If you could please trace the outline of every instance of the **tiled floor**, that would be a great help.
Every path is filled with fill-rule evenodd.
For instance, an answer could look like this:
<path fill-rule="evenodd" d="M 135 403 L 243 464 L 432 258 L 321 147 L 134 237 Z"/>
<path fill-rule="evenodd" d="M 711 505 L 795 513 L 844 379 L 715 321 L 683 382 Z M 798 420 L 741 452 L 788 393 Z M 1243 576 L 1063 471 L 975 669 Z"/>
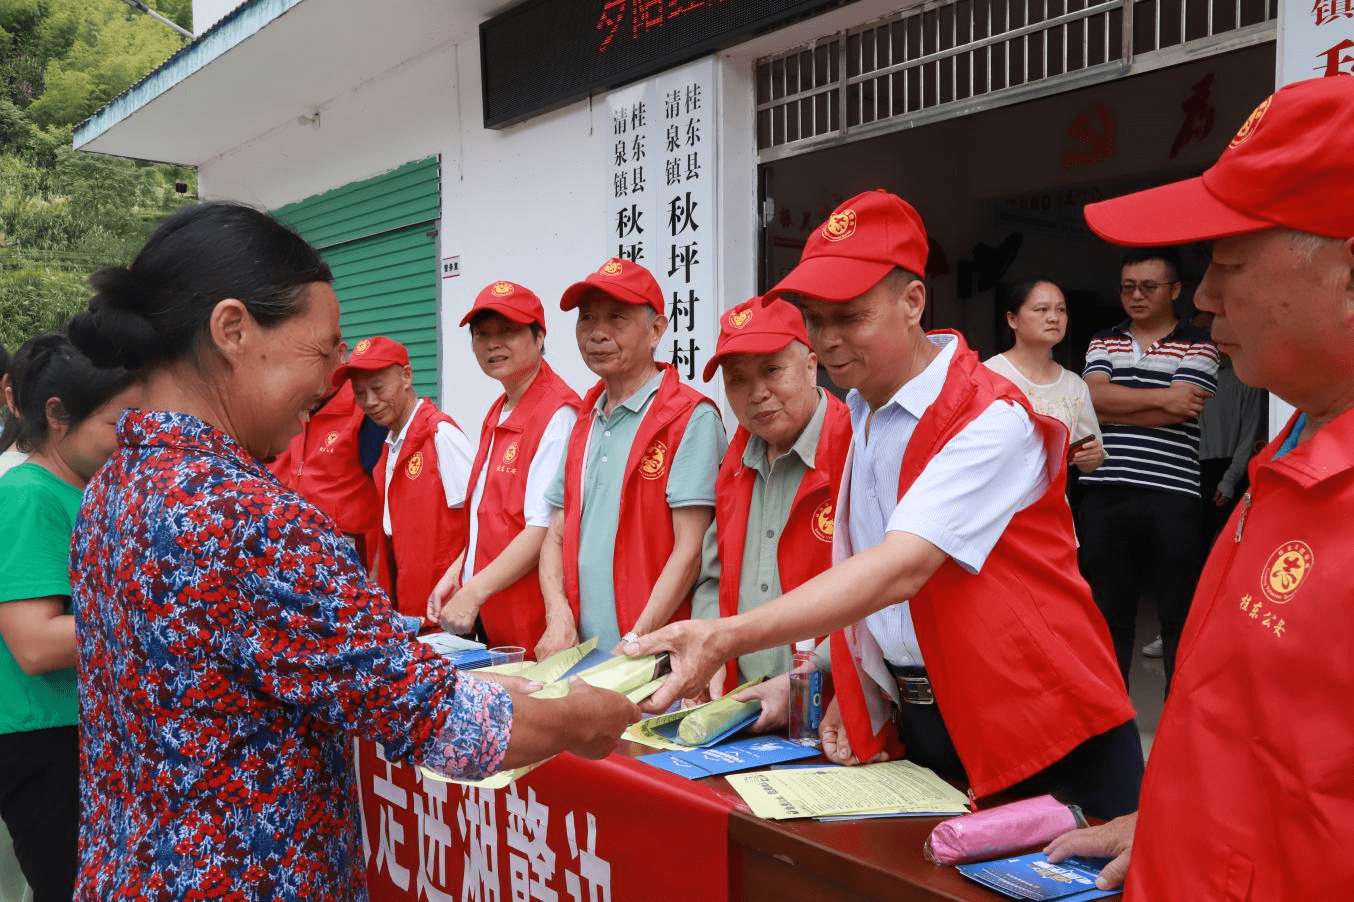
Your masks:
<path fill-rule="evenodd" d="M 1145 756 L 1149 755 L 1164 702 L 1165 675 L 1162 659 L 1143 657 L 1140 649 L 1155 638 L 1159 632 L 1155 609 L 1150 602 L 1145 601 L 1140 604 L 1136 628 L 1135 653 L 1129 676 L 1130 695 L 1137 712 L 1137 721 Z"/>

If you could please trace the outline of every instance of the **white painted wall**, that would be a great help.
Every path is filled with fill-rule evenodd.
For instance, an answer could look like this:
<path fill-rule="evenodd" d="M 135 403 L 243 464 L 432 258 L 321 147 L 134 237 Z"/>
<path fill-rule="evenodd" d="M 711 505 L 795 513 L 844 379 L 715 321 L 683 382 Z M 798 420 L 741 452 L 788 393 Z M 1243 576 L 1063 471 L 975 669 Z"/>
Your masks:
<path fill-rule="evenodd" d="M 604 112 L 585 101 L 504 130 L 483 128 L 478 35 L 471 33 L 336 97 L 321 107 L 319 128 L 290 123 L 201 164 L 200 193 L 205 198 L 237 200 L 270 209 L 390 170 L 409 161 L 440 153 L 442 161 L 441 255 L 460 255 L 462 276 L 440 282 L 441 405 L 473 436 L 501 386 L 483 375 L 470 354 L 468 337 L 458 323 L 479 289 L 496 279 L 512 279 L 539 293 L 547 310 L 547 357 L 554 368 L 581 394 L 596 380 L 579 358 L 573 334 L 574 316 L 558 310 L 558 299 L 567 285 L 586 276 L 612 254 L 610 198 L 603 192 L 609 139 Z M 718 155 L 721 168 L 720 231 L 725 243 L 719 271 L 720 302 L 727 308 L 749 297 L 755 288 L 755 158 L 751 131 L 744 126 L 752 117 L 751 68 L 741 61 L 721 61 L 721 102 L 726 113 L 720 129 Z M 711 383 L 709 392 L 719 400 L 718 383 Z"/>
<path fill-rule="evenodd" d="M 193 0 L 193 30 L 195 34 L 201 34 L 240 4 L 243 0 Z"/>

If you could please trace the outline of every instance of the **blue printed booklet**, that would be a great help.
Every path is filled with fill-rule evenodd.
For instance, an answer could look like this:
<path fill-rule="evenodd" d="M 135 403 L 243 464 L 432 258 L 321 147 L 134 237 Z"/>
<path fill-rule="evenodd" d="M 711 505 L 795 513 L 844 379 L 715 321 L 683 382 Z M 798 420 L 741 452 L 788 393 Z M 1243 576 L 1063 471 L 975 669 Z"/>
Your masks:
<path fill-rule="evenodd" d="M 961 865 L 957 869 L 966 877 L 1012 898 L 1024 900 L 1058 900 L 1062 902 L 1081 902 L 1116 895 L 1119 891 L 1098 890 L 1095 886 L 1095 880 L 1106 861 L 1102 859 L 1070 858 L 1054 865 L 1040 852 L 1005 859 Z"/>
<path fill-rule="evenodd" d="M 689 779 L 697 779 L 765 767 L 772 764 L 817 756 L 820 751 L 776 736 L 754 736 L 712 747 L 696 748 L 686 751 L 657 753 L 638 757 L 640 761 Z"/>

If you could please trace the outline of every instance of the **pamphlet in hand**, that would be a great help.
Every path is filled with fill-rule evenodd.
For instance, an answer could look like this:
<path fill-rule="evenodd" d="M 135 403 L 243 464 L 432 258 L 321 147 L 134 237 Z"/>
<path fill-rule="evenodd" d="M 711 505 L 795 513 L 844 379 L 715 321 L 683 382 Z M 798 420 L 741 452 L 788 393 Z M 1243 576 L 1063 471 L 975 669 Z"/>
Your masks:
<path fill-rule="evenodd" d="M 650 765 L 690 779 L 695 779 L 766 767 L 772 764 L 817 756 L 819 751 L 777 736 L 761 736 L 736 740 L 712 747 L 678 751 L 671 751 L 642 756 L 638 760 Z"/>
<path fill-rule="evenodd" d="M 1119 891 L 1098 890 L 1095 886 L 1095 881 L 1105 863 L 1106 859 L 1069 858 L 1054 865 L 1041 852 L 1026 855 L 992 861 L 958 865 L 957 870 L 966 877 L 1014 899 L 1027 900 L 1058 900 L 1062 902 L 1079 902 L 1116 895 Z"/>
<path fill-rule="evenodd" d="M 561 651 L 541 662 L 521 662 L 478 669 L 477 674 L 498 672 L 544 683 L 543 688 L 533 693 L 531 697 L 545 699 L 566 697 L 569 692 L 568 679 L 574 676 L 595 687 L 619 692 L 635 703 L 642 701 L 658 689 L 669 669 L 667 654 L 630 658 L 624 655 L 609 657 L 594 654 L 597 639 L 593 638 L 578 646 Z M 420 766 L 423 775 L 431 779 L 489 789 L 503 788 L 545 761 L 498 773 L 478 781 L 454 780 Z"/>

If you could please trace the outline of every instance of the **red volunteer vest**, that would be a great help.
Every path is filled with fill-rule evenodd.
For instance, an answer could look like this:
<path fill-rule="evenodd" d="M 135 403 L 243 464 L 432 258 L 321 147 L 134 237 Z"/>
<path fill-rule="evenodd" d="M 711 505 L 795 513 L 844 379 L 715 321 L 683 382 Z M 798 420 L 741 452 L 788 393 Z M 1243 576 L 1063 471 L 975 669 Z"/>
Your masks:
<path fill-rule="evenodd" d="M 844 463 L 851 441 L 852 429 L 848 407 L 830 393 L 812 470 L 806 470 L 793 500 L 787 522 L 777 543 L 776 556 L 782 591 L 787 592 L 831 567 L 834 514 Z M 715 516 L 721 572 L 718 597 L 721 617 L 729 617 L 739 613 L 739 592 L 748 518 L 757 475 L 754 469 L 743 466 L 742 459 L 751 434 L 740 425 L 727 449 L 717 479 Z M 735 658 L 726 663 L 725 688 L 730 689 L 738 685 L 738 663 Z"/>
<path fill-rule="evenodd" d="M 1276 461 L 1281 436 L 1250 463 L 1251 487 L 1213 548 L 1198 585 L 1181 642 L 1175 673 L 1146 772 L 1126 891 L 1127 900 L 1257 900 L 1287 902 L 1350 897 L 1354 871 L 1348 851 L 1354 843 L 1354 660 L 1347 647 L 1354 630 L 1354 554 L 1349 512 L 1354 505 L 1354 411 L 1346 411 Z"/>
<path fill-rule="evenodd" d="M 434 437 L 437 424 L 445 422 L 455 426 L 455 421 L 425 398 L 413 416 L 397 459 L 389 490 L 389 501 L 392 535 L 384 541 L 386 562 L 394 561 L 394 585 L 391 593 L 401 613 L 426 620 L 427 600 L 437 582 L 466 547 L 467 525 L 464 510 L 447 508 L 445 491 L 441 483 Z M 387 445 L 373 474 L 381 501 L 385 504 L 385 474 L 390 459 Z M 387 567 L 381 576 L 387 581 L 390 575 Z"/>
<path fill-rule="evenodd" d="M 543 361 L 538 373 L 506 420 L 500 424 L 499 419 L 507 395 L 499 396 L 482 423 L 479 448 L 470 474 L 469 491 L 473 491 L 492 449 L 496 455 L 488 464 L 484 488 L 477 513 L 478 528 L 473 573 L 489 565 L 525 527 L 524 504 L 528 473 L 548 423 L 562 405 L 578 410 L 581 401 L 575 392 Z M 534 568 L 513 584 L 488 598 L 480 610 L 480 617 L 491 646 L 510 645 L 533 649 L 545 630 L 545 612 L 538 571 Z"/>
<path fill-rule="evenodd" d="M 642 613 L 654 586 L 674 547 L 674 536 L 666 494 L 670 466 L 693 411 L 699 403 L 714 404 L 711 400 L 680 381 L 674 366 L 659 362 L 663 375 L 660 386 L 645 412 L 629 454 L 621 496 L 617 533 L 614 539 L 614 583 L 618 628 L 622 635 L 631 630 Z M 582 502 L 582 470 L 594 405 L 605 389 L 600 380 L 582 401 L 582 414 L 571 432 L 565 468 L 563 557 L 565 592 L 577 622 L 580 606 L 578 558 Z M 680 620 L 690 617 L 689 595 L 671 619 Z"/>
<path fill-rule="evenodd" d="M 341 532 L 358 537 L 360 553 L 369 569 L 374 561 L 380 542 L 382 508 L 377 488 L 361 465 L 358 438 L 364 415 L 355 402 L 350 382 L 346 382 L 311 417 L 285 451 L 268 465 L 282 483 L 297 492 L 334 520 Z"/>
<path fill-rule="evenodd" d="M 971 574 L 948 559 L 910 600 L 912 619 L 936 699 L 976 797 L 986 796 L 1014 784 L 1057 761 L 1082 742 L 1129 720 L 1134 713 L 1114 658 L 1107 627 L 1078 568 L 1071 514 L 1064 496 L 1067 431 L 1060 422 L 1034 413 L 1023 395 L 1009 381 L 984 367 L 956 332 L 957 345 L 941 394 L 920 419 L 904 453 L 897 492 L 900 499 L 944 445 L 997 399 L 1025 408 L 1039 431 L 1050 460 L 1048 488 L 1036 502 L 1015 515 L 978 574 Z M 863 692 L 878 689 L 857 667 L 844 631 L 832 636 L 833 671 L 839 704 L 854 752 L 865 761 L 897 737 L 891 722 L 874 731 Z"/>

